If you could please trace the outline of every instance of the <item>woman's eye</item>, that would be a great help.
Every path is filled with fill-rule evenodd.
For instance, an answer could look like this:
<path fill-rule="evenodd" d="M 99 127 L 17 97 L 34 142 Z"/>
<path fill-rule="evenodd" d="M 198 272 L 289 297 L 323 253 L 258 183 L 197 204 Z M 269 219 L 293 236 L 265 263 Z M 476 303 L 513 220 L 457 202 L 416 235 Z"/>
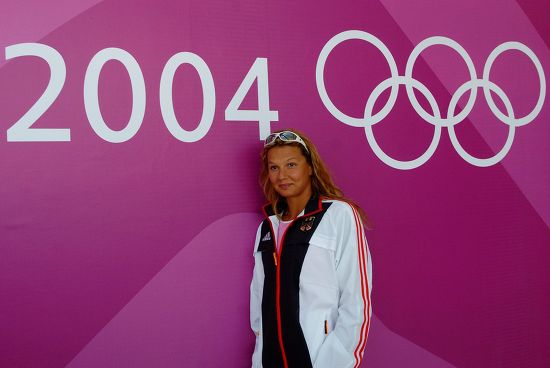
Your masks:
<path fill-rule="evenodd" d="M 296 165 L 296 163 L 291 162 L 293 163 L 288 163 L 288 167 L 295 167 Z"/>
<path fill-rule="evenodd" d="M 276 171 L 277 169 L 277 167 L 275 166 L 271 166 L 269 167 L 270 171 Z"/>

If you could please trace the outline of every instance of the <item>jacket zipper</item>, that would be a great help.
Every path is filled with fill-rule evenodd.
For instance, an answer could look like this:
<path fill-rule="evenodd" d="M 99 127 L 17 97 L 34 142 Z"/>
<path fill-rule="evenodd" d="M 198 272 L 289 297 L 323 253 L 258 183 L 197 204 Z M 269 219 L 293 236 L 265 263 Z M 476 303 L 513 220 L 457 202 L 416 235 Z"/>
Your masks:
<path fill-rule="evenodd" d="M 280 309 L 280 259 L 287 231 L 293 224 L 297 218 L 292 220 L 285 230 L 281 239 L 281 243 L 278 248 L 274 254 L 274 258 L 276 270 L 276 305 L 277 323 L 277 327 L 279 343 L 283 360 L 284 368 L 288 368 L 288 364 L 284 348 L 282 334 L 281 310 Z M 277 239 L 277 237 L 274 238 Z"/>
<path fill-rule="evenodd" d="M 310 216 L 319 212 L 321 212 L 321 209 L 316 210 L 298 217 L 292 220 L 285 230 L 281 239 L 281 243 L 279 246 L 277 251 L 273 253 L 274 258 L 274 262 L 276 269 L 276 301 L 277 323 L 277 328 L 279 343 L 283 360 L 284 368 L 288 368 L 288 364 L 284 348 L 282 336 L 282 327 L 280 305 L 280 259 L 285 239 L 287 232 L 297 220 Z M 272 233 L 274 232 L 270 220 L 269 220 L 271 228 Z M 275 233 L 273 235 L 276 240 Z"/>
<path fill-rule="evenodd" d="M 293 225 L 295 221 L 320 212 L 322 211 L 321 204 L 321 199 L 319 196 L 319 208 L 301 216 L 297 217 L 293 220 L 291 222 L 286 229 L 281 239 L 281 243 L 277 251 L 273 253 L 274 263 L 276 270 L 276 307 L 277 327 L 278 337 L 284 368 L 288 368 L 288 362 L 286 357 L 286 353 L 284 349 L 283 341 L 282 336 L 282 328 L 280 306 L 280 258 L 284 243 L 287 231 Z M 271 232 L 274 239 L 277 239 L 274 232 L 272 223 L 268 215 L 264 212 L 265 215 L 269 223 Z"/>

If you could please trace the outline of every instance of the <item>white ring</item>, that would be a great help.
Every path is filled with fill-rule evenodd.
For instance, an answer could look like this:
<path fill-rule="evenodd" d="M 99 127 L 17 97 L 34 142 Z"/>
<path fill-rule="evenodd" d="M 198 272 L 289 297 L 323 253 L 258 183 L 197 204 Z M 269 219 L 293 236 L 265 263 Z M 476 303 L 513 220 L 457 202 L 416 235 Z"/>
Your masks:
<path fill-rule="evenodd" d="M 488 57 L 484 67 L 483 75 L 483 79 L 488 81 L 490 76 L 490 70 L 495 59 L 503 52 L 510 50 L 516 50 L 522 52 L 530 58 L 536 68 L 540 84 L 539 97 L 535 106 L 529 114 L 521 118 L 511 119 L 503 114 L 499 109 L 494 102 L 490 92 L 486 87 L 483 88 L 485 97 L 489 107 L 495 116 L 500 120 L 506 124 L 515 126 L 517 127 L 525 125 L 534 120 L 541 110 L 545 99 L 546 85 L 544 71 L 540 62 L 536 55 L 528 47 L 521 43 L 517 42 L 505 42 L 494 49 Z"/>
<path fill-rule="evenodd" d="M 326 90 L 324 79 L 324 70 L 326 61 L 331 51 L 339 44 L 345 41 L 355 39 L 366 41 L 376 47 L 383 55 L 386 59 L 390 69 L 391 77 L 398 76 L 397 66 L 391 53 L 384 43 L 372 34 L 363 31 L 353 30 L 349 30 L 338 34 L 331 38 L 322 49 L 317 62 L 316 69 L 316 83 L 319 94 L 325 106 L 334 117 L 345 124 L 356 127 L 364 127 L 367 122 L 362 118 L 352 117 L 340 111 L 332 102 Z M 392 87 L 389 99 L 386 104 L 378 113 L 373 116 L 375 122 L 379 121 L 389 114 L 394 105 L 397 98 L 397 88 Z"/>
<path fill-rule="evenodd" d="M 515 134 L 515 125 L 509 125 L 509 131 L 507 139 L 502 149 L 492 157 L 482 159 L 471 155 L 461 146 L 454 130 L 454 126 L 449 126 L 448 128 L 449 136 L 453 146 L 458 154 L 466 161 L 474 166 L 485 167 L 493 165 L 501 161 L 509 151 L 513 142 Z M 448 116 L 452 116 L 454 114 L 454 110 L 460 98 L 467 90 L 476 89 L 479 87 L 495 92 L 503 102 L 508 112 L 510 119 L 514 120 L 514 115 L 513 108 L 509 99 L 502 89 L 492 82 L 478 79 L 466 82 L 462 86 L 458 88 L 456 92 L 453 96 L 449 104 Z"/>
<path fill-rule="evenodd" d="M 438 45 L 448 46 L 459 54 L 465 62 L 469 72 L 471 81 L 477 79 L 477 75 L 474 64 L 469 55 L 463 47 L 455 41 L 447 37 L 435 36 L 421 41 L 413 50 L 407 61 L 405 72 L 405 77 L 413 81 L 412 73 L 415 61 L 422 51 L 431 46 Z M 477 95 L 477 89 L 473 89 L 466 105 L 462 111 L 456 116 L 444 118 L 438 118 L 427 113 L 419 103 L 415 95 L 411 84 L 405 84 L 408 98 L 417 113 L 425 120 L 433 125 L 450 126 L 457 124 L 466 118 L 473 108 Z"/>
<path fill-rule="evenodd" d="M 441 134 L 441 125 L 434 125 L 434 135 L 428 149 L 422 155 L 415 159 L 408 161 L 402 161 L 394 159 L 385 153 L 380 147 L 376 141 L 372 128 L 373 123 L 365 126 L 365 133 L 370 146 L 378 158 L 388 165 L 394 168 L 403 170 L 414 169 L 424 164 L 434 153 L 438 145 Z M 393 78 L 389 78 L 380 83 L 372 92 L 367 102 L 365 110 L 365 119 L 368 120 L 375 102 L 382 92 L 390 87 L 394 88 L 400 84 L 409 85 L 409 83 L 423 94 L 434 111 L 435 116 L 440 117 L 441 115 L 436 100 L 427 87 L 417 80 L 410 80 L 402 76 L 398 76 Z"/>

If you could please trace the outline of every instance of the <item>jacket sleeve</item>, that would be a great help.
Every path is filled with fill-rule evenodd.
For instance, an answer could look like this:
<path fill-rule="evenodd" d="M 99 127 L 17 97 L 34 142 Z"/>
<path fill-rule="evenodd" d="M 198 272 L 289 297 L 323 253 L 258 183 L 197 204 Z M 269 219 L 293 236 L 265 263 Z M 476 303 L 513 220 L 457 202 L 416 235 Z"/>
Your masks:
<path fill-rule="evenodd" d="M 338 316 L 333 329 L 329 332 L 318 353 L 314 363 L 314 368 L 353 367 L 360 367 L 371 319 L 371 304 L 370 300 L 372 268 L 371 260 L 363 229 L 362 221 L 354 208 L 347 204 L 342 203 L 342 211 L 338 211 L 338 216 L 334 216 L 334 225 L 337 230 L 337 245 L 335 255 L 336 270 L 339 292 Z"/>
<path fill-rule="evenodd" d="M 264 274 L 262 260 L 260 255 L 258 255 L 256 250 L 259 243 L 261 228 L 261 223 L 256 235 L 254 247 L 254 266 L 252 280 L 250 288 L 250 321 L 252 330 L 256 336 L 254 352 L 252 358 L 252 368 L 261 367 L 262 353 L 262 315 L 261 306 L 262 302 Z"/>

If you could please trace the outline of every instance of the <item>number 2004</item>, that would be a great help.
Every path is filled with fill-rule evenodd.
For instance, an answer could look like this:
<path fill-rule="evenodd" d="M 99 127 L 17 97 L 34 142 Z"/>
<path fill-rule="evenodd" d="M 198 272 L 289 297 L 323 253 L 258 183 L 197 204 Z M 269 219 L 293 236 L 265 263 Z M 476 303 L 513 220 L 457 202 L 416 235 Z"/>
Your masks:
<path fill-rule="evenodd" d="M 127 141 L 135 135 L 141 126 L 145 114 L 146 96 L 145 84 L 143 74 L 137 61 L 131 54 L 121 48 L 105 48 L 94 55 L 87 68 L 84 80 L 84 101 L 85 111 L 90 124 L 97 135 L 108 142 L 119 143 Z M 203 138 L 208 132 L 213 122 L 216 102 L 214 81 L 209 67 L 201 57 L 191 52 L 179 52 L 171 57 L 165 65 L 161 75 L 159 94 L 161 113 L 166 127 L 175 138 L 183 142 L 195 142 Z M 7 130 L 7 142 L 59 142 L 71 140 L 69 128 L 32 128 L 33 124 L 41 117 L 54 102 L 62 90 L 66 76 L 66 68 L 64 60 L 60 53 L 48 45 L 37 43 L 22 43 L 9 46 L 5 49 L 6 60 L 24 56 L 36 56 L 46 61 L 50 69 L 49 83 L 41 96 L 21 118 Z M 265 139 L 270 131 L 270 121 L 278 121 L 278 111 L 270 111 L 269 104 L 268 69 L 266 58 L 256 58 L 225 110 L 225 121 L 258 121 L 259 127 L 260 139 Z M 118 60 L 126 69 L 130 78 L 132 94 L 132 111 L 128 122 L 124 128 L 117 131 L 110 129 L 102 117 L 98 97 L 99 77 L 104 64 L 111 60 Z M 195 68 L 200 78 L 203 95 L 203 109 L 200 122 L 194 130 L 189 131 L 182 128 L 176 118 L 174 111 L 172 91 L 174 77 L 178 67 L 184 64 L 188 64 Z M 238 109 L 256 79 L 257 81 L 258 110 L 244 110 Z"/>

